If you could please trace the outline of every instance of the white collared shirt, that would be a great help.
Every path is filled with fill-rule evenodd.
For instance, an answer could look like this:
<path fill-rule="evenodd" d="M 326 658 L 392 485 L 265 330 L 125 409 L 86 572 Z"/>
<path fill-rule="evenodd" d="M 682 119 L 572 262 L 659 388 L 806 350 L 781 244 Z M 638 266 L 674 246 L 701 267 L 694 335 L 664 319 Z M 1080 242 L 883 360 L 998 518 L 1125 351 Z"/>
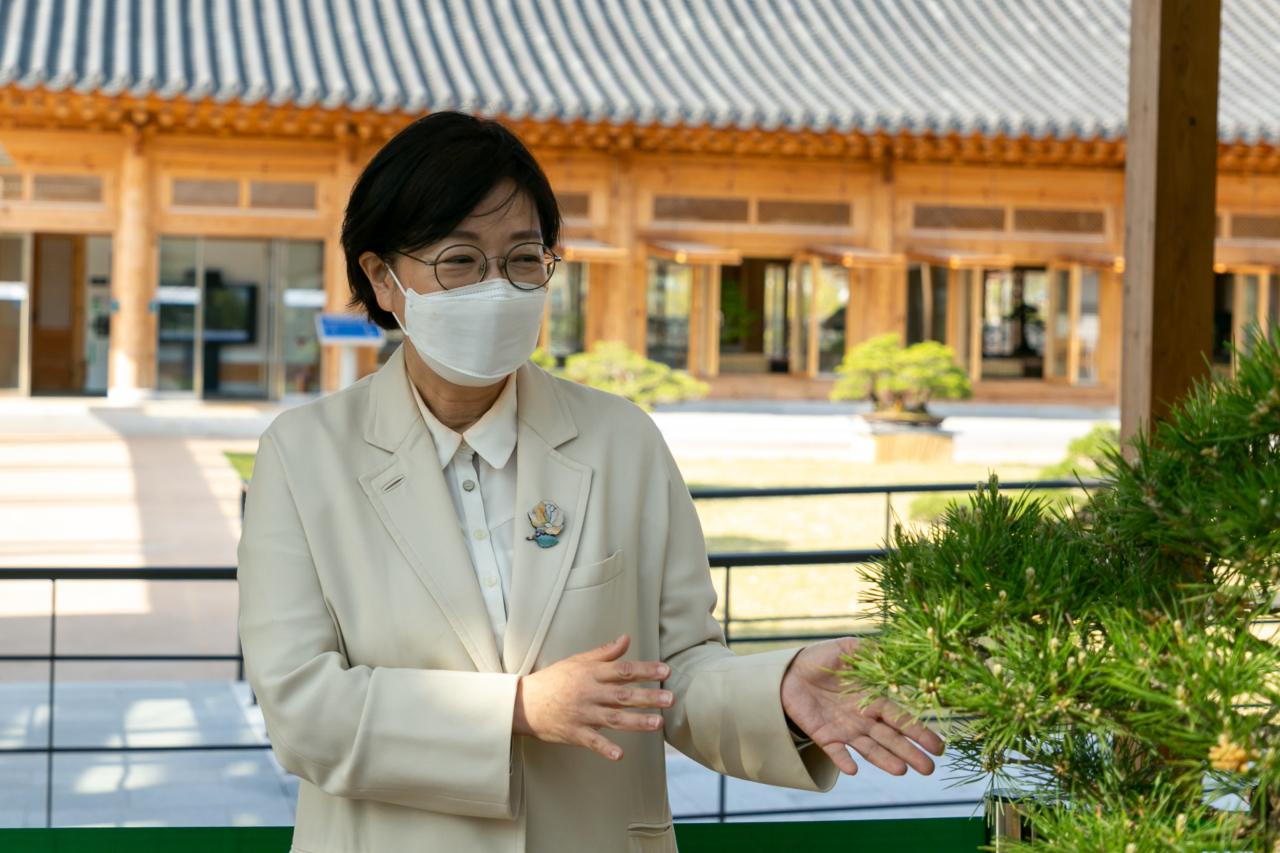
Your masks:
<path fill-rule="evenodd" d="M 517 411 L 516 381 L 513 373 L 490 409 L 474 424 L 461 434 L 445 426 L 430 412 L 413 383 L 409 382 L 414 398 L 435 446 L 440 464 L 489 616 L 500 657 L 502 653 L 507 623 L 507 604 L 510 594 L 515 528 Z"/>

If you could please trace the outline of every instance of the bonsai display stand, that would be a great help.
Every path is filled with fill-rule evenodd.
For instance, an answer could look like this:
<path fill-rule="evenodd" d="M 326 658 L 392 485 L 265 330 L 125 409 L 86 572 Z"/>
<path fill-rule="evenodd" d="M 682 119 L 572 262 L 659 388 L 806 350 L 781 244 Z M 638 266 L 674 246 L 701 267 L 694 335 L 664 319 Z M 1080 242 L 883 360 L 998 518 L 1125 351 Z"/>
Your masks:
<path fill-rule="evenodd" d="M 874 462 L 879 463 L 904 462 L 910 463 L 945 464 L 952 461 L 954 434 L 932 426 L 904 426 L 872 421 L 870 435 L 875 447 Z"/>

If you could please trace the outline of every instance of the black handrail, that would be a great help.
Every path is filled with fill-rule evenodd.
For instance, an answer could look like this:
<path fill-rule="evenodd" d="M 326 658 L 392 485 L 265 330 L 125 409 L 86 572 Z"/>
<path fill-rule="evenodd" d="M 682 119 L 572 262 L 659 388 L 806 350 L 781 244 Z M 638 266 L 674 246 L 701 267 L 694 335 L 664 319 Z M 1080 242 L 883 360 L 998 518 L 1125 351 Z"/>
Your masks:
<path fill-rule="evenodd" d="M 690 496 L 696 500 L 777 497 L 832 496 L 849 495 L 929 493 L 934 492 L 969 492 L 979 488 L 985 488 L 986 483 L 969 483 L 943 484 L 910 484 L 814 487 L 771 487 L 759 488 L 737 487 L 690 487 Z M 1000 483 L 1000 491 L 1093 488 L 1106 481 L 1092 479 L 1072 480 L 1043 480 Z"/>
<path fill-rule="evenodd" d="M 56 581 L 68 580 L 225 581 L 236 581 L 237 567 L 90 567 L 84 568 L 54 567 L 46 568 L 0 568 L 0 580 L 45 580 L 53 582 L 49 655 L 0 655 L 1 662 L 47 662 L 49 666 L 49 719 L 46 745 L 39 747 L 0 747 L 0 754 L 46 754 L 46 827 L 52 826 L 52 761 L 54 754 L 79 753 L 232 751 L 271 749 L 270 744 L 198 744 L 163 746 L 59 746 L 54 743 L 56 664 L 63 661 L 102 662 L 237 662 L 239 679 L 243 680 L 243 654 L 199 655 L 164 655 L 58 654 L 57 649 Z M 709 567 L 725 571 L 722 627 L 726 642 L 741 643 L 778 642 L 807 643 L 844 635 L 822 634 L 731 636 L 734 622 L 785 621 L 793 617 L 779 617 L 769 620 L 733 620 L 731 612 L 731 571 L 735 568 L 814 565 L 866 564 L 885 555 L 885 549 L 735 552 L 708 554 Z M 892 494 L 939 492 L 969 492 L 985 483 L 860 486 L 754 488 L 696 488 L 689 491 L 694 500 L 884 494 L 886 498 L 885 536 L 887 542 L 892 518 Z M 787 810 L 731 812 L 726 810 L 726 783 L 722 775 L 719 786 L 719 807 L 716 813 L 676 816 L 682 819 L 697 819 L 771 815 L 792 812 L 845 811 L 886 806 L 799 807 Z M 1001 490 L 1022 490 L 1091 488 L 1101 483 L 1095 480 L 1055 480 L 1002 483 Z M 855 619 L 857 615 L 821 617 L 827 619 Z M 958 801 L 931 805 L 957 805 Z"/>

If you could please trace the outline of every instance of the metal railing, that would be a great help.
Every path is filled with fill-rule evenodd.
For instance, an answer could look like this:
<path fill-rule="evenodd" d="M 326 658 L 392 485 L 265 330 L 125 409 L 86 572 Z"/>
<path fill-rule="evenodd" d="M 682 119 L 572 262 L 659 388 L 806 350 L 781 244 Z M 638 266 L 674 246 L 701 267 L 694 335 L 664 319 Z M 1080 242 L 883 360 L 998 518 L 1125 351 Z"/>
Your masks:
<path fill-rule="evenodd" d="M 65 662 L 234 662 L 237 666 L 237 680 L 244 681 L 243 653 L 227 654 L 62 654 L 58 652 L 57 582 L 67 580 L 236 581 L 235 567 L 143 567 L 135 568 L 0 568 L 0 581 L 45 580 L 52 583 L 48 654 L 0 654 L 0 663 L 48 663 L 48 709 L 46 741 L 42 746 L 0 747 L 0 756 L 19 754 L 42 754 L 46 756 L 45 827 L 53 827 L 53 756 L 68 753 L 142 753 L 268 750 L 270 743 L 156 745 L 64 746 L 55 744 L 57 664 Z M 734 636 L 733 624 L 816 619 L 866 618 L 864 613 L 830 617 L 788 616 L 759 620 L 732 618 L 732 570 L 736 568 L 865 564 L 885 554 L 883 549 L 811 551 L 769 551 L 709 554 L 710 567 L 725 570 L 721 625 L 727 642 L 740 643 L 771 642 L 810 642 L 844 636 L 849 632 L 797 635 L 761 634 L 746 637 Z M 696 488 L 689 491 L 695 500 L 783 497 L 810 497 L 885 494 L 885 541 L 891 532 L 893 515 L 892 498 L 894 494 L 974 491 L 975 484 L 938 484 L 825 487 L 735 488 Z M 731 811 L 727 809 L 727 780 L 722 774 L 718 780 L 718 807 L 715 812 L 676 815 L 676 819 L 695 820 L 759 817 L 791 813 L 826 813 L 890 808 L 884 804 Z M 1001 483 L 1002 490 L 1071 489 L 1096 485 L 1096 481 L 1061 480 Z M 912 807 L 939 807 L 977 804 L 976 799 L 913 803 Z"/>

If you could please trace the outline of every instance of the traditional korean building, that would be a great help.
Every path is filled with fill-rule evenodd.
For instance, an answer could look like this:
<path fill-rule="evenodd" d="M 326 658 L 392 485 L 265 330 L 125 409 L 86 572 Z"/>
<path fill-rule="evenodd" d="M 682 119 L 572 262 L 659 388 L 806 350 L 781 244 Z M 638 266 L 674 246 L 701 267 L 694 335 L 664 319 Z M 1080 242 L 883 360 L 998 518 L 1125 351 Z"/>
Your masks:
<path fill-rule="evenodd" d="M 338 238 L 344 202 L 360 167 L 407 121 L 435 110 L 461 109 L 511 122 L 537 152 L 559 194 L 567 225 L 546 324 L 545 345 L 558 358 L 611 339 L 713 380 L 717 394 L 819 396 L 846 348 L 884 331 L 951 344 L 986 399 L 1109 402 L 1117 395 L 1121 317 L 1128 2 L 1104 0 L 328 0 L 3 0 L 0 24 L 0 387 L 18 393 L 107 393 L 126 400 L 156 395 L 272 399 L 336 388 L 341 360 L 316 342 L 315 313 L 345 310 L 348 296 Z M 1247 321 L 1275 324 L 1280 302 L 1280 61 L 1280 0 L 1225 0 L 1221 89 L 1216 304 L 1219 360 Z M 377 366 L 371 349 L 360 369 Z"/>

